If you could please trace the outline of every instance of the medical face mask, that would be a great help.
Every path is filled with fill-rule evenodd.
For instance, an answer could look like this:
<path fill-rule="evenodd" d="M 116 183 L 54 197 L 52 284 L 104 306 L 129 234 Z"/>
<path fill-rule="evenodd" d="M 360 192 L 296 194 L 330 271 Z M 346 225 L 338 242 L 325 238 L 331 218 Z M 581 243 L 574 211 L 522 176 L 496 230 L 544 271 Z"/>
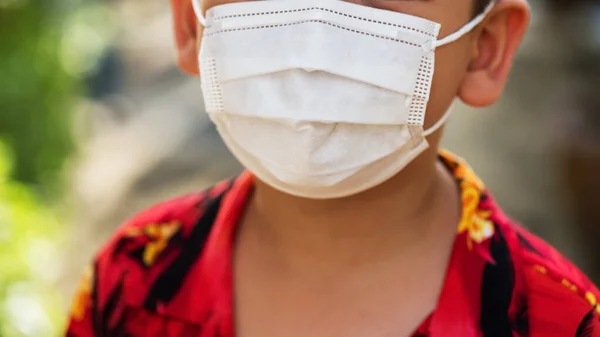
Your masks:
<path fill-rule="evenodd" d="M 440 24 L 417 17 L 336 0 L 276 0 L 240 2 L 212 7 L 203 18 L 198 1 L 194 0 L 196 14 L 205 28 L 199 57 L 202 89 L 207 112 L 230 150 L 242 164 L 258 178 L 278 190 L 297 196 L 316 199 L 338 198 L 360 193 L 381 183 L 398 173 L 428 147 L 426 137 L 444 124 L 449 112 L 428 130 L 422 129 L 434 71 L 434 51 L 438 47 L 458 39 L 479 24 L 494 5 L 454 34 L 438 41 Z"/>

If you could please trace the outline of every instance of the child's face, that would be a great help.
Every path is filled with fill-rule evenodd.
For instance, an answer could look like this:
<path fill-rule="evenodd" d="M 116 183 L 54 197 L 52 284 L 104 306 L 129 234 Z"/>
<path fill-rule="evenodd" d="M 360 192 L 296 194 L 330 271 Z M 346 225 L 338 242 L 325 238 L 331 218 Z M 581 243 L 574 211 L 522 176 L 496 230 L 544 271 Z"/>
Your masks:
<path fill-rule="evenodd" d="M 435 55 L 435 71 L 426 116 L 425 128 L 436 122 L 448 108 L 457 96 L 466 103 L 475 106 L 483 106 L 491 104 L 498 99 L 502 91 L 512 63 L 512 58 L 526 28 L 529 16 L 528 8 L 522 0 L 501 0 L 495 9 L 481 25 L 463 38 L 437 49 Z M 474 0 L 347 0 L 353 3 L 418 16 L 442 24 L 440 38 L 455 32 L 473 18 Z M 202 37 L 202 27 L 196 22 L 187 22 L 187 32 L 181 32 L 181 18 L 194 18 L 190 0 L 171 0 L 175 8 L 175 24 L 179 50 L 179 61 L 184 71 L 197 74 L 197 54 Z M 201 0 L 203 12 L 215 6 L 250 0 Z M 193 32 L 193 42 L 182 46 L 183 34 L 191 35 L 189 25 L 193 25 L 198 29 Z M 178 15 L 178 11 L 184 11 L 183 15 Z M 370 65 L 366 61 L 365 68 Z M 194 52 L 190 55 L 191 48 Z"/>

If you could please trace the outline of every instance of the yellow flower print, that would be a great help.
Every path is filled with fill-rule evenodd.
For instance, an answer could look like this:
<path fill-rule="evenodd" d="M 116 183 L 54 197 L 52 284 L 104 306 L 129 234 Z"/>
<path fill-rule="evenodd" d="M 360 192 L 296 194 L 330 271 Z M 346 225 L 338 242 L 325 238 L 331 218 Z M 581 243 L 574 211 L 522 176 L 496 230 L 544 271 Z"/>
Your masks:
<path fill-rule="evenodd" d="M 92 267 L 90 264 L 85 270 L 76 290 L 74 299 L 72 303 L 71 310 L 71 315 L 74 320 L 80 321 L 84 318 L 86 310 L 91 306 L 91 295 L 93 284 L 93 277 L 94 272 Z"/>
<path fill-rule="evenodd" d="M 488 219 L 492 212 L 486 211 L 477 211 L 473 216 L 472 225 L 469 229 L 470 236 L 476 243 L 480 243 L 494 235 L 494 228 L 493 223 Z"/>
<path fill-rule="evenodd" d="M 163 251 L 171 237 L 175 234 L 180 227 L 178 223 L 171 223 L 167 224 L 148 227 L 147 232 L 154 240 L 148 244 L 144 252 L 143 259 L 144 263 L 148 266 L 152 264 L 157 256 Z"/>
<path fill-rule="evenodd" d="M 482 180 L 478 177 L 475 174 L 469 166 L 465 162 L 459 166 L 455 171 L 455 176 L 463 180 L 462 182 L 470 185 L 479 191 L 485 191 L 485 186 Z"/>
<path fill-rule="evenodd" d="M 585 297 L 592 306 L 596 306 L 598 303 L 594 294 L 590 292 L 587 292 L 585 295 Z"/>
<path fill-rule="evenodd" d="M 467 243 L 470 250 L 472 247 L 472 242 L 480 243 L 492 237 L 495 233 L 493 222 L 489 219 L 491 215 L 491 211 L 488 211 L 479 209 L 480 190 L 468 184 L 463 184 L 462 202 L 463 206 L 463 211 L 462 218 L 459 225 L 458 232 L 460 235 L 464 232 L 468 232 L 468 239 Z"/>
<path fill-rule="evenodd" d="M 470 185 L 480 191 L 486 190 L 484 184 L 480 178 L 476 176 L 474 172 L 467 162 L 446 150 L 440 150 L 440 155 L 444 158 L 449 162 L 457 164 L 453 168 L 453 173 L 455 177 L 463 181 L 463 183 Z"/>
<path fill-rule="evenodd" d="M 595 296 L 592 292 L 586 292 L 585 297 L 592 306 L 594 306 L 597 313 L 600 314 L 600 304 L 597 300 Z"/>
<path fill-rule="evenodd" d="M 547 274 L 547 269 L 544 267 L 540 265 L 534 265 L 533 268 L 539 272 L 543 274 Z"/>
<path fill-rule="evenodd" d="M 577 287 L 567 280 L 565 279 L 564 278 L 561 282 L 564 286 L 568 288 L 572 291 L 576 292 L 577 291 Z"/>
<path fill-rule="evenodd" d="M 180 223 L 174 221 L 174 222 L 158 224 L 150 224 L 139 228 L 131 228 L 126 235 L 129 237 L 135 237 L 143 235 L 149 238 L 150 242 L 146 244 L 142 257 L 144 265 L 149 266 L 153 264 L 156 258 L 166 247 L 169 241 L 172 237 L 181 227 Z"/>

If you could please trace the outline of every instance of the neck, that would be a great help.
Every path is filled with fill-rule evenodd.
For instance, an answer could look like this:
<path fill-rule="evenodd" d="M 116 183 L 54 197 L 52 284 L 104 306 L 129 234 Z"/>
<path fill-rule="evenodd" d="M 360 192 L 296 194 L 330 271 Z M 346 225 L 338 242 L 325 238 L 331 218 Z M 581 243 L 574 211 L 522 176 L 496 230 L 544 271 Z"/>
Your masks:
<path fill-rule="evenodd" d="M 279 192 L 258 181 L 246 215 L 246 231 L 253 231 L 259 240 L 276 251 L 277 256 L 303 259 L 309 266 L 314 264 L 311 258 L 321 260 L 325 257 L 344 256 L 350 259 L 355 263 L 366 256 L 357 257 L 357 251 L 366 252 L 369 258 L 377 259 L 379 255 L 401 247 L 420 246 L 423 239 L 431 236 L 437 224 L 449 221 L 454 227 L 458 220 L 459 214 L 457 205 L 458 199 L 455 183 L 445 168 L 437 160 L 437 153 L 434 147 L 420 156 L 395 177 L 380 185 L 363 193 L 342 199 L 328 200 L 313 200 L 295 197 Z"/>

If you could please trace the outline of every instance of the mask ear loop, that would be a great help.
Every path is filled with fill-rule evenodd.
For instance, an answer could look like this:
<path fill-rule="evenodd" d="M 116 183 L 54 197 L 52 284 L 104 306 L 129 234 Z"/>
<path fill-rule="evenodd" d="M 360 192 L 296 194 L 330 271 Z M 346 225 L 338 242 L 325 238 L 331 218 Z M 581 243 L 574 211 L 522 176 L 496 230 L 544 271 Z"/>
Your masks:
<path fill-rule="evenodd" d="M 432 126 L 423 132 L 423 134 L 425 137 L 429 136 L 438 130 L 441 126 L 445 124 L 452 112 L 454 104 L 452 104 L 440 119 Z"/>
<path fill-rule="evenodd" d="M 200 24 L 205 27 L 207 26 L 207 21 L 202 13 L 201 7 L 200 4 L 200 0 L 191 0 L 192 2 L 193 9 Z"/>
<path fill-rule="evenodd" d="M 469 32 L 483 21 L 487 15 L 491 12 L 495 5 L 497 0 L 492 0 L 488 5 L 484 11 L 470 22 L 454 33 L 451 34 L 442 39 L 435 41 L 433 45 L 434 48 L 448 44 L 457 40 Z M 424 136 L 429 136 L 438 130 L 441 126 L 445 124 L 449 117 L 452 111 L 453 107 L 452 105 L 437 122 L 432 126 L 428 129 L 424 131 Z"/>
<path fill-rule="evenodd" d="M 434 48 L 448 44 L 455 41 L 459 39 L 463 36 L 468 33 L 483 21 L 492 10 L 496 4 L 497 0 L 491 0 L 490 2 L 483 12 L 476 17 L 457 31 L 441 39 L 434 42 L 433 44 Z"/>

